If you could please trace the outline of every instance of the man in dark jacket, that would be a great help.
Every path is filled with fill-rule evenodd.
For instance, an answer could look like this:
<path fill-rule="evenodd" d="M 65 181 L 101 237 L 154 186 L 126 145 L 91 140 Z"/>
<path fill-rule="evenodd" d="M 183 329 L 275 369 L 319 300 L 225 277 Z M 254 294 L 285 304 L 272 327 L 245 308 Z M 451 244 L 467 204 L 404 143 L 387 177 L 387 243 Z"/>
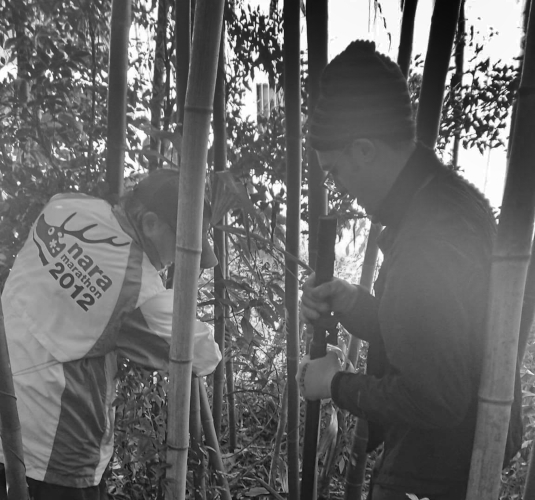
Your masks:
<path fill-rule="evenodd" d="M 369 342 L 367 374 L 343 372 L 334 353 L 313 362 L 305 356 L 297 375 L 305 398 L 313 400 L 331 397 L 338 406 L 370 422 L 371 448 L 384 439 L 384 448 L 376 464 L 369 496 L 375 500 L 405 500 L 407 492 L 434 500 L 459 500 L 465 498 L 476 419 L 478 391 L 484 341 L 486 305 L 492 244 L 496 229 L 492 211 L 484 197 L 470 184 L 440 163 L 433 151 L 416 142 L 411 106 L 406 81 L 396 64 L 376 51 L 373 42 L 356 41 L 332 61 L 322 75 L 320 99 L 310 119 L 310 143 L 317 151 L 320 164 L 339 190 L 353 196 L 374 220 L 386 226 L 378 241 L 384 257 L 373 295 L 338 278 L 314 289 L 314 275 L 304 284 L 301 315 L 310 324 L 323 312 L 331 311 L 351 334 Z M 517 452 L 521 439 L 519 371 L 508 442 L 507 459 Z"/>

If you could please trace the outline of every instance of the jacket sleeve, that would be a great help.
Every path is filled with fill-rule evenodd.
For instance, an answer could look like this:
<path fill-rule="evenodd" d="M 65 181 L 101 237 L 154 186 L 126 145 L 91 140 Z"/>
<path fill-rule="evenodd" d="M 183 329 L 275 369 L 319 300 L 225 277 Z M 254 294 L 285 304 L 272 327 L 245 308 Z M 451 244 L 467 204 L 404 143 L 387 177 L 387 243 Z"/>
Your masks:
<path fill-rule="evenodd" d="M 389 366 L 385 375 L 380 378 L 364 374 L 340 373 L 334 377 L 331 386 L 334 401 L 339 406 L 362 418 L 382 424 L 400 423 L 423 428 L 448 427 L 458 425 L 465 417 L 476 390 L 479 361 L 477 353 L 481 348 L 481 325 L 476 318 L 479 314 L 470 295 L 482 280 L 481 272 L 470 258 L 451 242 L 432 234 L 419 241 L 405 242 L 392 256 L 378 313 L 379 326 Z M 485 301 L 483 296 L 474 300 Z"/>
<path fill-rule="evenodd" d="M 173 290 L 165 290 L 150 298 L 126 316 L 120 328 L 116 344 L 118 353 L 137 363 L 147 367 L 164 370 L 168 368 L 169 348 L 171 341 L 171 334 L 173 303 Z M 209 375 L 215 369 L 222 357 L 219 348 L 214 339 L 213 332 L 210 326 L 200 321 L 195 320 L 194 343 L 193 372 L 199 376 Z"/>

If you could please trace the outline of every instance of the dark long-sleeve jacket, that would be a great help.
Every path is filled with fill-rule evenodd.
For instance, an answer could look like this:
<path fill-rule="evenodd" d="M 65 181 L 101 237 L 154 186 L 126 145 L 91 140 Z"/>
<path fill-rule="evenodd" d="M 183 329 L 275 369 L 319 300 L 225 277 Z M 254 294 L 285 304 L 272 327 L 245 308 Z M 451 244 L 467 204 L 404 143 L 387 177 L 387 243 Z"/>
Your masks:
<path fill-rule="evenodd" d="M 496 232 L 494 217 L 486 200 L 473 186 L 442 165 L 431 150 L 419 145 L 405 167 L 376 215 L 385 228 L 378 242 L 385 257 L 375 287 L 375 297 L 362 291 L 358 299 L 359 323 L 351 334 L 370 342 L 367 374 L 338 373 L 332 381 L 333 399 L 337 405 L 370 422 L 371 438 L 375 439 L 379 428 L 383 430 L 384 449 L 375 479 L 376 484 L 410 492 L 442 493 L 452 486 L 467 481 L 477 412 L 477 395 L 481 370 L 485 330 L 485 319 L 492 244 Z M 511 455 L 521 443 L 520 400 L 517 366 L 516 393 L 507 453 Z"/>

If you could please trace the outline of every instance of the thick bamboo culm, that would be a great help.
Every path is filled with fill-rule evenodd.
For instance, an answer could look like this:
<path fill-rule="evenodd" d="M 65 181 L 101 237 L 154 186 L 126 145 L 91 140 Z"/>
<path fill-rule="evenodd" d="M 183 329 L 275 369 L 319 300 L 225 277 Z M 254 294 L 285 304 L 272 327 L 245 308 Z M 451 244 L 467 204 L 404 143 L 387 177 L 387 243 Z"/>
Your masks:
<path fill-rule="evenodd" d="M 235 393 L 233 371 L 233 361 L 231 356 L 226 360 L 225 367 L 226 377 L 227 397 L 229 425 L 229 443 L 228 448 L 230 453 L 234 452 L 237 447 L 237 438 L 236 425 L 237 425 L 235 409 Z"/>
<path fill-rule="evenodd" d="M 429 147 L 434 148 L 438 136 L 447 75 L 449 67 L 454 40 L 458 22 L 461 0 L 436 0 L 432 16 L 428 47 L 425 60 L 422 85 L 421 90 L 417 115 L 417 136 L 419 140 Z"/>
<path fill-rule="evenodd" d="M 199 385 L 203 383 L 199 378 L 193 375 L 191 382 L 190 413 L 190 432 L 191 438 L 190 461 L 192 464 L 193 475 L 194 493 L 193 497 L 197 500 L 204 500 L 206 497 L 205 472 L 205 461 L 203 451 L 201 448 L 202 438 L 202 430 Z"/>
<path fill-rule="evenodd" d="M 113 196 L 120 196 L 123 190 L 125 145 L 126 141 L 126 116 L 127 94 L 128 50 L 131 17 L 131 0 L 113 0 L 112 4 L 109 61 L 108 106 L 106 166 L 106 179 L 109 189 L 109 193 Z"/>
<path fill-rule="evenodd" d="M 167 460 L 169 467 L 167 476 L 173 483 L 166 493 L 166 500 L 186 500 L 186 482 L 189 435 L 188 428 L 193 351 L 193 334 L 196 315 L 197 281 L 200 264 L 202 223 L 208 140 L 214 93 L 222 23 L 224 0 L 197 0 L 196 5 L 192 51 L 185 106 L 184 129 L 178 207 L 177 242 L 174 277 L 174 310 L 169 365 L 170 385 L 168 431 L 167 443 L 168 447 Z"/>
<path fill-rule="evenodd" d="M 524 291 L 533 235 L 535 204 L 535 170 L 532 165 L 535 154 L 535 91 L 535 16 L 532 8 L 528 25 L 523 65 L 511 148 L 497 238 L 494 246 L 487 323 L 487 344 L 483 358 L 484 362 L 481 380 L 478 415 L 467 500 L 492 500 L 498 498 L 501 479 L 501 472 L 514 389 L 514 379 L 518 348 L 518 337 Z"/>
<path fill-rule="evenodd" d="M 218 259 L 218 264 L 214 270 L 214 293 L 216 301 L 214 308 L 214 335 L 223 356 L 215 371 L 213 381 L 213 415 L 216 434 L 219 438 L 221 430 L 221 421 L 223 413 L 223 400 L 225 381 L 225 361 L 224 356 L 225 348 L 226 319 L 229 314 L 229 308 L 226 304 L 227 295 L 225 283 L 227 275 L 226 233 L 220 229 L 214 229 L 214 250 Z M 222 172 L 226 169 L 227 159 L 226 110 L 225 81 L 225 28 L 223 24 L 222 29 L 214 101 L 213 127 L 214 173 Z M 215 174 L 215 182 L 220 182 Z M 227 225 L 224 219 L 223 224 Z"/>
<path fill-rule="evenodd" d="M 319 96 L 319 85 L 321 74 L 328 61 L 328 0 L 317 0 L 307 5 L 306 18 L 308 53 L 308 106 L 309 112 L 313 110 Z M 317 254 L 317 244 L 318 218 L 328 214 L 328 191 L 322 184 L 324 174 L 320 167 L 316 151 L 309 146 L 307 147 L 308 177 L 309 223 L 308 246 L 309 262 L 313 268 Z"/>
<path fill-rule="evenodd" d="M 285 0 L 283 9 L 284 23 L 284 74 L 286 157 L 287 220 L 286 237 L 286 252 L 299 259 L 301 204 L 301 95 L 300 72 L 300 3 L 293 0 Z M 299 356 L 299 295 L 298 264 L 296 259 L 285 257 L 285 298 L 287 341 L 288 422 L 287 444 L 288 452 L 288 476 L 289 498 L 296 499 L 299 495 L 299 426 L 300 408 L 299 391 L 296 378 Z"/>
<path fill-rule="evenodd" d="M 209 458 L 217 478 L 220 488 L 220 497 L 224 500 L 232 500 L 230 489 L 226 475 L 217 437 L 215 431 L 213 418 L 205 385 L 203 380 L 199 380 L 199 391 L 202 427 L 204 432 Z"/>
<path fill-rule="evenodd" d="M 533 323 L 535 316 L 535 255 L 533 252 L 533 242 L 532 244 L 532 253 L 528 269 L 524 294 L 521 320 L 519 330 L 519 337 L 518 358 L 520 362 L 523 359 L 528 339 Z M 528 463 L 528 470 L 526 476 L 523 496 L 524 500 L 535 500 L 535 446 L 532 445 Z"/>
<path fill-rule="evenodd" d="M 5 463 L 5 471 L 8 491 L 7 496 L 8 500 L 24 500 L 29 498 L 27 489 L 21 430 L 17 407 L 5 329 L 2 305 L 0 299 L 0 433 Z"/>
<path fill-rule="evenodd" d="M 285 384 L 283 393 L 280 412 L 279 413 L 279 420 L 277 425 L 277 429 L 274 447 L 273 446 L 272 458 L 270 466 L 269 483 L 271 487 L 275 488 L 277 475 L 279 468 L 280 454 L 283 438 L 285 432 L 287 420 L 288 396 L 288 384 Z"/>
<path fill-rule="evenodd" d="M 160 130 L 161 126 L 161 112 L 162 104 L 165 93 L 165 52 L 167 40 L 166 34 L 167 30 L 167 9 L 168 5 L 167 0 L 158 0 L 157 17 L 155 40 L 154 61 L 153 68 L 152 95 L 150 103 L 151 119 L 151 125 L 154 130 Z M 150 149 L 152 154 L 148 157 L 149 171 L 155 170 L 159 166 L 160 162 L 159 155 L 161 143 L 158 137 L 150 135 Z"/>
<path fill-rule="evenodd" d="M 175 21 L 176 61 L 176 78 L 177 94 L 178 116 L 178 124 L 183 125 L 186 94 L 188 79 L 191 50 L 191 6 L 192 0 L 176 0 Z"/>

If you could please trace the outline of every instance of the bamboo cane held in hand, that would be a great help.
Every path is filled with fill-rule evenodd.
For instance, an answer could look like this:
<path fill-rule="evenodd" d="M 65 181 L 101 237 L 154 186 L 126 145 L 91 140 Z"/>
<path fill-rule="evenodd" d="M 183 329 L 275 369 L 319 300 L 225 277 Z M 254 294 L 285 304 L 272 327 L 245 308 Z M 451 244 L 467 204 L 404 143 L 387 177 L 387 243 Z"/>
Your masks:
<path fill-rule="evenodd" d="M 487 323 L 487 342 L 481 379 L 479 408 L 471 467 L 467 500 L 485 500 L 498 498 L 501 478 L 501 472 L 513 396 L 515 372 L 518 344 L 518 335 L 527 269 L 530 255 L 535 213 L 535 170 L 532 165 L 535 154 L 535 125 L 533 121 L 535 113 L 535 14 L 531 7 L 527 33 L 525 55 L 518 97 L 518 103 L 506 182 L 497 237 L 494 246 Z"/>
<path fill-rule="evenodd" d="M 0 432 L 2 444 L 2 449 L 4 453 L 6 480 L 8 489 L 7 494 L 8 500 L 23 500 L 28 498 L 25 470 L 20 422 L 17 409 L 16 400 L 4 324 L 4 317 L 0 299 Z"/>
<path fill-rule="evenodd" d="M 311 500 L 315 497 L 316 474 L 317 448 L 321 401 L 307 401 L 304 437 L 303 442 L 303 458 L 301 492 L 300 496 L 301 500 Z M 318 247 L 315 284 L 317 286 L 330 281 L 333 277 L 337 220 L 333 217 L 321 217 L 319 221 L 318 234 Z M 310 358 L 315 359 L 325 356 L 327 351 L 327 335 L 329 327 L 328 322 L 331 315 L 323 315 L 313 326 L 313 337 L 310 347 Z"/>
<path fill-rule="evenodd" d="M 167 476 L 175 483 L 166 491 L 166 500 L 186 500 L 187 455 L 189 438 L 188 427 L 193 351 L 193 333 L 196 314 L 197 280 L 200 264 L 202 223 L 208 139 L 216 75 L 224 0 L 197 0 L 196 5 L 192 53 L 186 98 L 182 156 L 178 204 L 177 243 L 174 278 L 174 309 L 169 369 L 170 381 L 167 460 L 170 465 Z"/>
<path fill-rule="evenodd" d="M 300 48 L 300 3 L 293 0 L 285 0 L 283 9 L 284 29 L 284 73 L 286 161 L 287 183 L 287 213 L 285 275 L 285 297 L 287 345 L 288 421 L 287 445 L 288 449 L 288 488 L 290 498 L 296 499 L 299 491 L 299 425 L 300 409 L 299 390 L 295 377 L 297 373 L 299 353 L 299 287 L 297 258 L 299 258 L 300 244 L 301 194 L 301 153 L 302 149 L 301 118 Z"/>

